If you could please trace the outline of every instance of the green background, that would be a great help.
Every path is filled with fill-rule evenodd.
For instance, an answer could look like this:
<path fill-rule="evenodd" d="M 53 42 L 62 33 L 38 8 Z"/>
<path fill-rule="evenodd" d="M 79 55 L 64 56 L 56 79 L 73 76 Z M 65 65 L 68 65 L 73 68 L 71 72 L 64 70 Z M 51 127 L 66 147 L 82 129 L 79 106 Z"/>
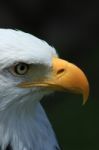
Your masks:
<path fill-rule="evenodd" d="M 44 107 L 47 112 L 47 113 L 55 131 L 60 145 L 62 149 L 63 150 L 98 150 L 99 148 L 99 101 L 98 84 L 99 80 L 98 69 L 98 60 L 99 52 L 98 47 L 97 49 L 93 49 L 92 51 L 85 50 L 80 57 L 76 56 L 69 56 L 69 60 L 79 65 L 78 61 L 82 63 L 80 67 L 84 70 L 88 78 L 90 86 L 90 94 L 87 102 L 83 107 L 82 104 L 82 96 L 69 93 L 57 93 L 57 92 L 49 97 L 44 99 L 43 101 Z"/>

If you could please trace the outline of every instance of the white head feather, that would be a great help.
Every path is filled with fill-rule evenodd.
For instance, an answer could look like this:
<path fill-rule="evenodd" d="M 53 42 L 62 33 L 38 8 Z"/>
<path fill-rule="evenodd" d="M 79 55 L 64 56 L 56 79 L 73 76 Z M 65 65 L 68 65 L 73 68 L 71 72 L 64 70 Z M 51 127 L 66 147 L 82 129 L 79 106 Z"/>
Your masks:
<path fill-rule="evenodd" d="M 57 145 L 52 129 L 49 123 L 43 110 L 38 101 L 46 94 L 50 92 L 43 89 L 38 88 L 26 89 L 22 89 L 18 87 L 16 87 L 17 84 L 25 80 L 27 80 L 31 79 L 31 78 L 30 74 L 29 74 L 25 76 L 18 76 L 14 75 L 11 71 L 12 66 L 16 63 L 19 62 L 23 62 L 27 64 L 44 66 L 43 70 L 39 68 L 39 70 L 35 72 L 31 72 L 34 77 L 38 77 L 43 75 L 48 75 L 48 71 L 51 66 L 51 61 L 53 56 L 57 55 L 57 54 L 54 48 L 50 46 L 44 41 L 37 38 L 29 34 L 24 32 L 7 29 L 0 29 L 0 146 L 2 150 L 5 150 L 8 144 L 10 143 L 14 150 L 54 150 Z"/>

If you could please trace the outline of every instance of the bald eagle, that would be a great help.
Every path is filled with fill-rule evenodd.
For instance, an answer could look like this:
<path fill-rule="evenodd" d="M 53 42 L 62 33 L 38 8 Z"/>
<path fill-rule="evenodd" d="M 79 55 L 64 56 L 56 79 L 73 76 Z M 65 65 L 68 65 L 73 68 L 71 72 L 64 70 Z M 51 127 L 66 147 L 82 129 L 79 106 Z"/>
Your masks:
<path fill-rule="evenodd" d="M 24 32 L 10 29 L 0 29 L 0 150 L 58 150 L 60 149 L 57 143 L 57 141 L 51 125 L 50 124 L 45 112 L 40 104 L 40 100 L 46 95 L 51 93 L 56 90 L 70 91 L 82 94 L 85 103 L 88 97 L 89 87 L 87 79 L 83 72 L 76 66 L 72 64 L 67 61 L 60 59 L 54 47 L 52 47 L 44 41 L 39 39 L 32 35 Z"/>

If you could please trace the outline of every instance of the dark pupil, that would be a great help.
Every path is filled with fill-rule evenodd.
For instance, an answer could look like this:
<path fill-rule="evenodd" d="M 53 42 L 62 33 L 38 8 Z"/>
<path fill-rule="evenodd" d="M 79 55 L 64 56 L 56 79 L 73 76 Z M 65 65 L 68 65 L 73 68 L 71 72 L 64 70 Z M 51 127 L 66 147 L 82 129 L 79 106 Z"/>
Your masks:
<path fill-rule="evenodd" d="M 25 68 L 25 66 L 23 65 L 22 66 L 21 64 L 20 69 L 22 72 Z"/>

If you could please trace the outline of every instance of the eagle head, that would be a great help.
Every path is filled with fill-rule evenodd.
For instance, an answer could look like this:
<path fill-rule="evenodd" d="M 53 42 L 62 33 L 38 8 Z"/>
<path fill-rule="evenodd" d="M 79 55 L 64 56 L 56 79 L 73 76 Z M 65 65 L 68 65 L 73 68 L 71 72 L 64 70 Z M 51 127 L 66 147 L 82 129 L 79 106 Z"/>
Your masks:
<path fill-rule="evenodd" d="M 1 149 L 4 150 L 10 143 L 14 150 L 27 150 L 31 149 L 40 150 L 54 150 L 56 141 L 51 127 L 44 112 L 39 103 L 43 96 L 57 90 L 66 91 L 70 91 L 76 93 L 83 94 L 83 103 L 85 103 L 88 97 L 89 91 L 89 86 L 88 81 L 83 71 L 73 64 L 65 60 L 60 59 L 54 47 L 50 46 L 49 44 L 42 40 L 41 40 L 30 34 L 19 31 L 8 29 L 0 29 L 0 141 Z M 45 147 L 48 143 L 47 148 Z"/>

